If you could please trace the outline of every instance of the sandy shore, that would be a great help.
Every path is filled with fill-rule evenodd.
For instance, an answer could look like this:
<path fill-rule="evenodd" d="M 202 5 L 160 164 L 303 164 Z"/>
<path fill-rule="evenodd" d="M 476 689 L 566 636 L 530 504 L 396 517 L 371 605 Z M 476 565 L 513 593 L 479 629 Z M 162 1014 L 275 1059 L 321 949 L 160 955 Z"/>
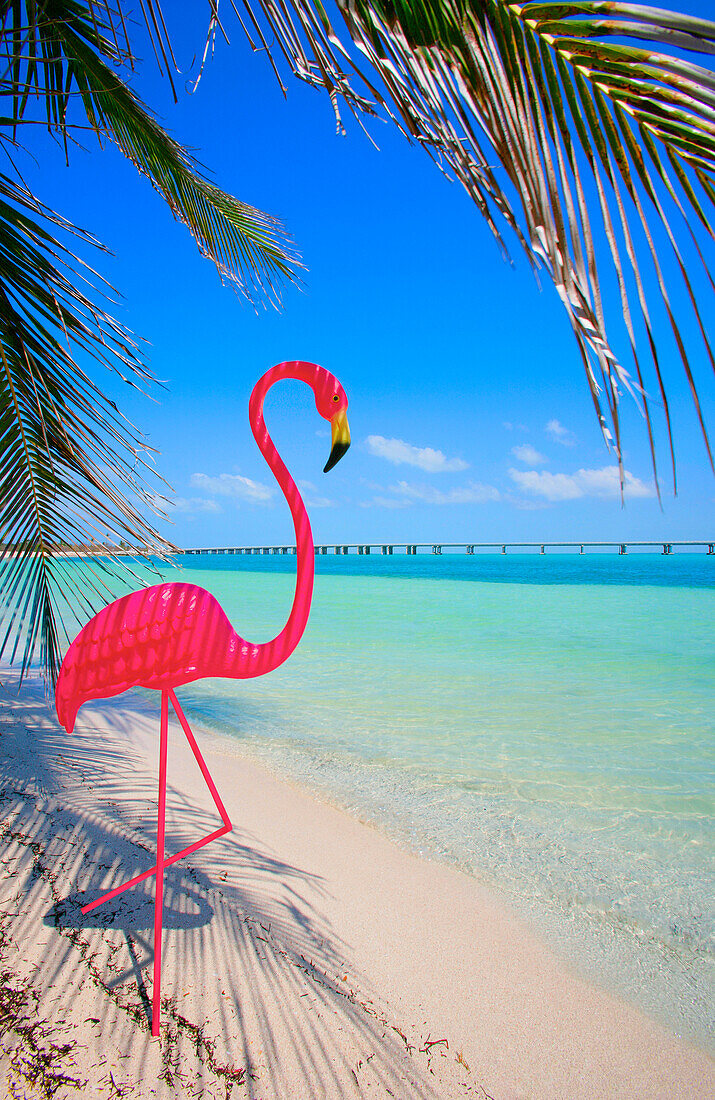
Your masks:
<path fill-rule="evenodd" d="M 152 707 L 138 694 L 83 707 L 73 736 L 62 732 L 37 683 L 28 683 L 18 697 L 12 673 L 1 673 L 0 701 L 0 1096 L 189 1097 L 294 1100 L 367 1096 L 419 1100 L 459 1097 L 666 1100 L 715 1097 L 715 1062 L 630 1007 L 577 977 L 496 898 L 460 872 L 415 858 L 375 831 L 243 759 L 218 737 L 198 737 L 234 825 L 233 832 L 166 871 L 162 1036 L 153 1040 L 149 1032 L 154 884 L 151 879 L 83 918 L 78 899 L 93 897 L 150 866 L 155 843 L 158 695 Z M 213 805 L 177 723 L 170 726 L 167 852 L 179 849 L 218 825 Z"/>

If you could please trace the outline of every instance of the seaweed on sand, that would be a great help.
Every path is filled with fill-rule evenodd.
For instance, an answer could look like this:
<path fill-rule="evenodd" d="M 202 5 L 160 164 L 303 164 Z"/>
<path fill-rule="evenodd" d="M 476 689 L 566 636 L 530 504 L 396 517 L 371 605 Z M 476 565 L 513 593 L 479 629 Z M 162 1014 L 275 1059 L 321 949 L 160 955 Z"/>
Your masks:
<path fill-rule="evenodd" d="M 51 1100 L 58 1089 L 64 1086 L 81 1090 L 85 1083 L 67 1072 L 75 1044 L 72 1040 L 59 1042 L 55 1036 L 57 1028 L 40 1019 L 38 1012 L 38 995 L 27 980 L 19 979 L 7 965 L 7 957 L 11 942 L 6 927 L 7 917 L 0 913 L 0 1050 L 8 1059 L 12 1088 L 12 1077 L 18 1083 L 23 1082 L 33 1088 L 36 1095 L 46 1100 Z"/>

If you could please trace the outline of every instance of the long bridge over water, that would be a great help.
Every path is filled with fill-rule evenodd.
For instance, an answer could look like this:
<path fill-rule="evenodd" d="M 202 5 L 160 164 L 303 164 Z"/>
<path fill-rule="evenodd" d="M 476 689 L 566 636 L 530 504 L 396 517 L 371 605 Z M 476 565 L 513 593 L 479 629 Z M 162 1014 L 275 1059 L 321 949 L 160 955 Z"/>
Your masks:
<path fill-rule="evenodd" d="M 412 555 L 423 553 L 462 552 L 468 555 L 489 551 L 505 554 L 510 550 L 545 553 L 549 550 L 563 551 L 570 550 L 581 554 L 611 549 L 624 556 L 630 548 L 640 551 L 648 550 L 666 555 L 673 554 L 674 548 L 695 549 L 702 548 L 707 555 L 715 555 L 715 540 L 671 540 L 667 541 L 613 541 L 555 542 L 421 543 L 398 542 L 384 543 L 329 544 L 315 544 L 315 556 L 328 554 L 345 555 L 352 553 L 363 555 L 377 554 L 390 555 L 396 551 Z M 184 554 L 296 555 L 296 545 L 277 546 L 208 547 L 183 549 Z"/>

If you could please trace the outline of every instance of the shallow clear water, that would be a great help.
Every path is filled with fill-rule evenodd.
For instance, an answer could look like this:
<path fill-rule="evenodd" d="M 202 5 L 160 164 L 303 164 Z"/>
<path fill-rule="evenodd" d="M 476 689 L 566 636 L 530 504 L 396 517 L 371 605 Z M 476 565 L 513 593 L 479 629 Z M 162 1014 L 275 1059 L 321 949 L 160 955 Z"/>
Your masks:
<path fill-rule="evenodd" d="M 238 747 L 309 784 L 426 855 L 448 860 L 500 890 L 581 969 L 670 1022 L 680 1033 L 707 1043 L 713 1039 L 715 950 L 713 646 L 715 559 L 703 555 L 589 555 L 318 557 L 312 617 L 300 646 L 287 663 L 269 676 L 255 681 L 205 680 L 178 690 L 191 719 L 234 737 Z M 253 641 L 266 641 L 281 629 L 293 597 L 295 558 L 272 557 L 185 556 L 181 576 L 214 592 L 238 631 Z"/>

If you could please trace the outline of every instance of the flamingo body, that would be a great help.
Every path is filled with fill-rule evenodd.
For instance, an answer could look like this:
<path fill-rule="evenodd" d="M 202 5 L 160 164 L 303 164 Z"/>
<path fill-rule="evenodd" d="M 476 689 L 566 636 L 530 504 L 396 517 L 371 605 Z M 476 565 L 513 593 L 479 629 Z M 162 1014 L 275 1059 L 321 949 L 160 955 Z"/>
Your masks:
<path fill-rule="evenodd" d="M 66 654 L 56 686 L 56 709 L 60 723 L 71 733 L 80 706 L 90 699 L 112 697 L 135 685 L 160 690 L 168 690 L 206 676 L 226 676 L 244 678 L 259 674 L 256 659 L 260 648 L 248 643 L 236 633 L 217 600 L 202 587 L 181 582 L 156 585 L 120 598 L 94 616 L 78 634 Z"/>
<path fill-rule="evenodd" d="M 324 471 L 330 470 L 351 445 L 346 415 L 347 398 L 336 377 L 318 365 L 294 360 L 272 367 L 255 385 L 249 404 L 249 419 L 255 440 L 285 496 L 292 515 L 296 537 L 297 569 L 294 604 L 283 630 L 270 642 L 252 645 L 237 634 L 216 599 L 203 588 L 189 583 L 163 583 L 121 597 L 95 615 L 81 630 L 66 653 L 56 685 L 56 710 L 60 722 L 71 734 L 80 705 L 91 699 L 112 697 L 135 685 L 161 691 L 157 858 L 154 866 L 81 908 L 84 914 L 152 875 L 156 875 L 154 938 L 155 942 L 152 1035 L 159 1035 L 161 999 L 161 953 L 164 868 L 231 830 L 231 823 L 174 691 L 176 687 L 207 676 L 246 678 L 262 675 L 284 663 L 298 644 L 308 619 L 313 588 L 314 548 L 307 513 L 297 488 L 268 434 L 263 417 L 263 403 L 270 386 L 286 377 L 306 382 L 313 389 L 318 413 L 332 424 L 332 449 Z M 164 854 L 169 702 L 176 713 L 223 822 L 221 827 L 168 858 Z"/>

